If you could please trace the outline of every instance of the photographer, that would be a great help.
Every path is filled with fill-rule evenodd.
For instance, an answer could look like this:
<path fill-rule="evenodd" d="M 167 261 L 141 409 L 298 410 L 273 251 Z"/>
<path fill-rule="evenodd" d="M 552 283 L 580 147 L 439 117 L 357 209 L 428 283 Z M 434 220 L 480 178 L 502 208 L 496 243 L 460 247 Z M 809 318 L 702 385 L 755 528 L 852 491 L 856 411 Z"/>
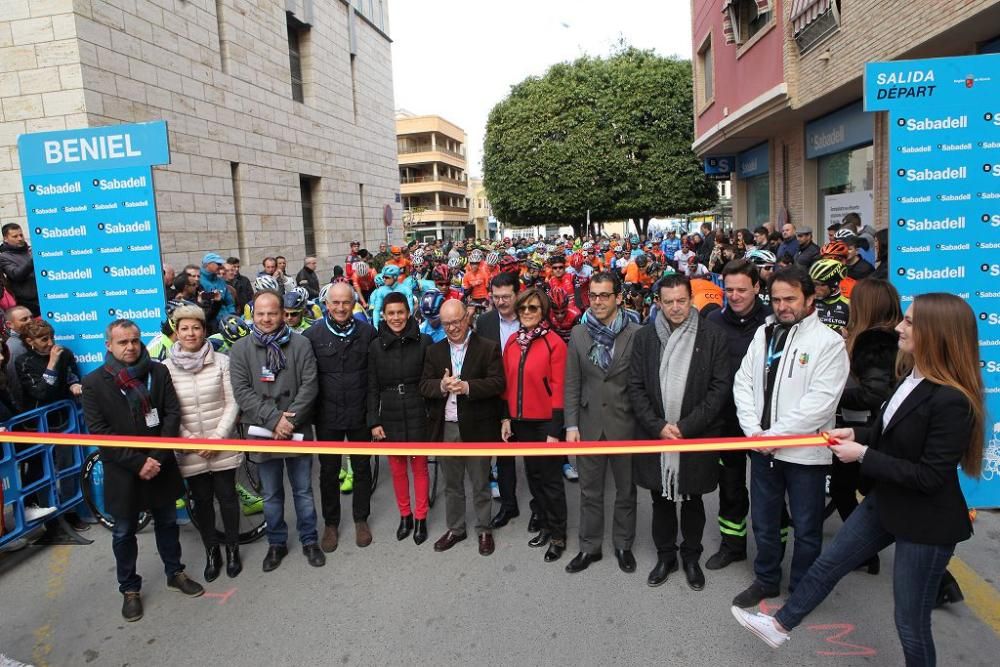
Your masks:
<path fill-rule="evenodd" d="M 205 310 L 206 318 L 206 325 L 210 334 L 218 333 L 219 329 L 219 322 L 224 318 L 235 313 L 235 301 L 224 278 L 218 274 L 225 260 L 217 253 L 209 252 L 203 257 L 200 271 L 199 282 L 201 290 L 198 296 L 198 304 Z"/>

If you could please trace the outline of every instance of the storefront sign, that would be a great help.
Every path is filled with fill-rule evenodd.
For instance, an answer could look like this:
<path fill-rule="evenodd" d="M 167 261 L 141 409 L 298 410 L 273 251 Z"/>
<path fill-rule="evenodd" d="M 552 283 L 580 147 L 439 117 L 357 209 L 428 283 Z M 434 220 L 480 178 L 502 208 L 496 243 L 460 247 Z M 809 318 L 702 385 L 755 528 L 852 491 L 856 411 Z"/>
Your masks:
<path fill-rule="evenodd" d="M 55 328 L 57 342 L 73 351 L 84 374 L 102 365 L 104 357 L 104 329 L 111 321 L 121 318 L 133 319 L 140 327 L 146 341 L 159 331 L 165 307 L 162 271 L 151 166 L 170 162 L 165 122 L 24 134 L 17 141 L 41 313 Z"/>
<path fill-rule="evenodd" d="M 889 164 L 890 274 L 906 305 L 917 294 L 942 290 L 961 296 L 974 310 L 979 321 L 980 359 L 987 396 L 987 445 L 982 482 L 970 482 L 966 476 L 960 476 L 969 505 L 977 507 L 1000 507 L 1000 54 L 867 64 L 865 75 L 865 103 L 867 111 L 889 111 Z"/>
<path fill-rule="evenodd" d="M 704 159 L 704 172 L 708 177 L 719 176 L 725 176 L 726 180 L 735 169 L 736 160 L 735 156 L 709 156 Z"/>
<path fill-rule="evenodd" d="M 737 157 L 737 170 L 739 178 L 745 179 L 764 174 L 769 173 L 769 148 L 766 142 L 741 153 Z"/>
<path fill-rule="evenodd" d="M 812 159 L 825 155 L 842 152 L 858 146 L 873 144 L 874 138 L 874 115 L 864 111 L 861 101 L 807 123 L 805 131 L 806 157 Z"/>
<path fill-rule="evenodd" d="M 873 191 L 867 190 L 863 191 L 824 196 L 824 219 L 823 230 L 828 229 L 833 224 L 839 224 L 848 213 L 857 213 L 863 221 L 874 221 Z"/>

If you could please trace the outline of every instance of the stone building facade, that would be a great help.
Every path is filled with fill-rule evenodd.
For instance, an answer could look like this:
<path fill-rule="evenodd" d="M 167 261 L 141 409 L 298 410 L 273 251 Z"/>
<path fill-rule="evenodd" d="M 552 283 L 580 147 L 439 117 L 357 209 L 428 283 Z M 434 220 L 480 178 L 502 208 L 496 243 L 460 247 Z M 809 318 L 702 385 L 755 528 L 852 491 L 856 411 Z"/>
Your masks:
<path fill-rule="evenodd" d="M 399 219 L 397 161 L 387 0 L 3 0 L 0 18 L 0 222 L 26 222 L 16 144 L 21 133 L 158 120 L 167 120 L 172 163 L 153 169 L 163 260 L 176 266 L 199 261 L 205 250 L 239 256 L 250 275 L 265 255 L 286 255 L 290 270 L 297 270 L 306 254 L 319 255 L 321 275 L 343 259 L 352 238 L 374 248 L 385 235 L 383 220 L 386 204 Z"/>

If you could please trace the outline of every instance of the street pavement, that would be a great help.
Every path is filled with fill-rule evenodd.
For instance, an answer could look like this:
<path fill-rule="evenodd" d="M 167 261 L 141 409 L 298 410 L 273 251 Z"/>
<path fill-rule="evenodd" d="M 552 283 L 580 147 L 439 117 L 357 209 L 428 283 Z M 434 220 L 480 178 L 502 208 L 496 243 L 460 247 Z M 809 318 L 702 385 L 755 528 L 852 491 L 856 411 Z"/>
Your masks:
<path fill-rule="evenodd" d="M 772 650 L 737 625 L 729 612 L 730 600 L 751 581 L 751 562 L 737 563 L 720 572 L 707 572 L 705 591 L 690 591 L 680 571 L 659 588 L 649 588 L 644 581 L 656 558 L 649 530 L 649 493 L 640 490 L 636 553 L 639 571 L 630 575 L 619 572 L 607 532 L 603 560 L 572 576 L 563 569 L 577 550 L 578 489 L 567 483 L 571 535 L 566 555 L 557 563 L 543 563 L 543 549 L 528 548 L 526 483 L 520 482 L 522 516 L 496 533 L 497 551 L 490 557 L 479 557 L 469 509 L 470 538 L 447 553 L 434 553 L 432 544 L 445 530 L 441 495 L 429 516 L 430 538 L 422 546 L 394 539 L 398 519 L 385 460 L 373 503 L 373 544 L 364 550 L 354 546 L 349 497 L 345 497 L 340 546 L 322 569 L 309 567 L 296 544 L 277 572 L 261 572 L 265 540 L 243 547 L 245 571 L 233 581 L 223 576 L 208 586 L 206 596 L 192 600 L 166 590 L 150 527 L 140 535 L 140 573 L 144 575 L 145 618 L 134 624 L 122 621 L 109 532 L 96 525 L 84 535 L 95 540 L 90 546 L 29 547 L 37 552 L 14 565 L 0 555 L 0 652 L 39 665 L 391 665 L 434 664 L 563 665 L 650 664 L 683 665 L 899 665 L 903 660 L 893 623 L 891 547 L 883 553 L 881 574 L 851 573 L 780 650 Z M 956 575 L 974 584 L 965 590 L 971 601 L 934 612 L 933 618 L 939 665 L 995 665 L 1000 649 L 1000 513 L 979 512 L 975 538 L 959 546 Z M 195 529 L 189 525 L 180 530 L 189 574 L 201 582 L 205 558 Z M 704 562 L 719 544 L 715 521 L 717 495 L 708 496 Z M 835 516 L 826 523 L 828 540 L 841 524 Z"/>

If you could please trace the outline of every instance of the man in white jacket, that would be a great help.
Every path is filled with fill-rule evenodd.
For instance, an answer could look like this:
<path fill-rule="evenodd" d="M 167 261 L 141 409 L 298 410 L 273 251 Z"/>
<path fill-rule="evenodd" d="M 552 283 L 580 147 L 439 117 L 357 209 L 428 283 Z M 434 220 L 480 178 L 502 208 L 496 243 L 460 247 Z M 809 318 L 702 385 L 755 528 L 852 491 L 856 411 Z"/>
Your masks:
<path fill-rule="evenodd" d="M 813 434 L 833 428 L 837 406 L 850 369 L 843 338 L 821 323 L 814 310 L 814 284 L 804 269 L 794 266 L 776 272 L 770 282 L 773 315 L 758 329 L 735 377 L 734 397 L 741 428 L 748 437 Z M 781 565 L 784 551 L 780 536 L 781 513 L 787 493 L 794 534 L 794 548 L 788 589 L 792 591 L 821 552 L 825 499 L 825 479 L 832 456 L 826 447 L 798 447 L 778 449 L 759 449 L 751 453 L 751 516 L 757 551 L 752 585 L 734 598 L 733 605 L 743 608 L 755 607 L 763 599 L 780 595 Z"/>

